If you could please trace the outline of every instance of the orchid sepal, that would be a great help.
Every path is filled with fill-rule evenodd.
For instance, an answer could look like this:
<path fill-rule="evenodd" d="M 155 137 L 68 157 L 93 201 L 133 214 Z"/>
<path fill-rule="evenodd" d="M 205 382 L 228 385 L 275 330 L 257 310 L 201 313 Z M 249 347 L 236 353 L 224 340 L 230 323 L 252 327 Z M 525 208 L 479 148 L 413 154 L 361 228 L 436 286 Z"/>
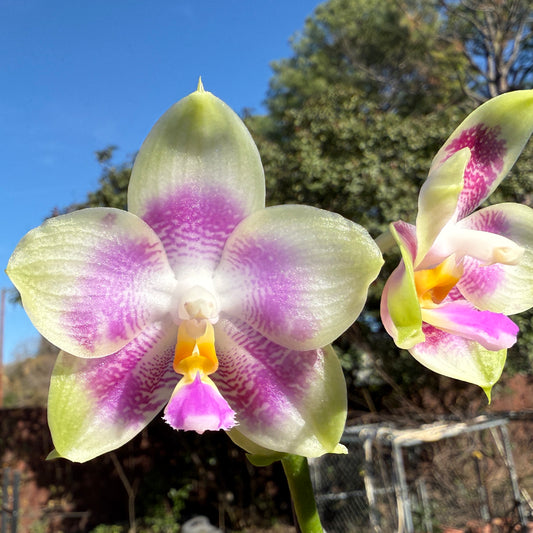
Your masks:
<path fill-rule="evenodd" d="M 223 320 L 215 328 L 218 338 L 217 348 L 221 354 L 219 371 L 213 377 L 222 394 L 238 414 L 239 426 L 230 430 L 229 437 L 251 454 L 270 455 L 270 451 L 313 457 L 336 452 L 346 422 L 347 406 L 345 381 L 339 359 L 330 345 L 322 349 L 303 352 L 292 351 L 274 344 L 253 331 L 246 324 L 232 323 Z M 236 376 L 235 368 L 240 368 L 240 375 Z M 229 353 L 233 354 L 231 358 L 224 355 Z M 246 338 L 239 344 L 235 341 Z"/>
<path fill-rule="evenodd" d="M 196 272 L 202 268 L 211 275 L 218 262 L 220 252 L 228 236 L 239 222 L 253 212 L 264 207 L 265 197 L 264 173 L 257 147 L 241 119 L 224 103 L 200 85 L 198 90 L 173 105 L 159 120 L 151 130 L 136 157 L 128 189 L 128 209 L 142 218 L 157 232 L 165 246 L 171 266 L 183 276 L 186 270 Z"/>
<path fill-rule="evenodd" d="M 102 358 L 84 359 L 60 352 L 52 373 L 48 403 L 48 421 L 54 445 L 58 455 L 76 462 L 84 462 L 119 447 L 141 431 L 163 408 L 176 384 L 176 380 L 172 365 L 175 340 L 175 333 L 168 323 L 153 326 L 116 353 Z"/>
<path fill-rule="evenodd" d="M 417 345 L 409 351 L 419 362 L 431 370 L 445 376 L 474 384 L 482 388 L 490 402 L 492 389 L 501 376 L 504 367 L 507 354 L 507 349 L 492 351 L 485 348 L 478 343 L 458 336 L 450 334 L 429 326 L 425 326 L 426 342 Z"/>

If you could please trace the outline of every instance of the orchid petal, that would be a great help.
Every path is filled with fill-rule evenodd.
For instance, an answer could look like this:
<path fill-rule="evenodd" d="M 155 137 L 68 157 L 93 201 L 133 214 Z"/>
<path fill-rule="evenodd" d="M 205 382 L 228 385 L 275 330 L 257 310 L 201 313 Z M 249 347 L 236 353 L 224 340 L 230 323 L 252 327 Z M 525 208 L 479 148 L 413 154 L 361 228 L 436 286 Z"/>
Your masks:
<path fill-rule="evenodd" d="M 331 342 L 349 327 L 358 316 L 365 302 L 368 287 L 378 274 L 383 261 L 378 247 L 363 228 L 333 213 L 306 206 L 287 205 L 268 208 L 255 213 L 242 222 L 228 240 L 215 275 L 215 286 L 220 299 L 221 310 L 246 321 L 272 341 L 292 349 L 301 350 L 316 349 Z"/>
<path fill-rule="evenodd" d="M 264 206 L 264 175 L 258 151 L 248 131 L 238 116 L 222 101 L 200 88 L 170 108 L 156 124 L 144 142 L 136 158 L 128 191 L 128 209 L 144 219 L 160 236 L 175 271 L 204 269 L 211 272 L 218 262 L 224 243 L 237 224 L 250 213 Z"/>
<path fill-rule="evenodd" d="M 238 432 L 261 448 L 312 457 L 335 451 L 343 431 L 346 417 L 346 387 L 339 359 L 330 347 L 302 352 L 290 350 L 271 342 L 243 322 L 232 322 L 222 319 L 215 327 L 219 365 L 217 373 L 212 376 L 220 391 L 237 414 Z"/>
<path fill-rule="evenodd" d="M 471 157 L 464 173 L 464 187 L 458 199 L 457 218 L 462 218 L 470 213 L 485 200 L 505 177 L 523 149 L 533 130 L 533 90 L 524 90 L 503 94 L 486 102 L 471 113 L 452 134 L 436 155 L 431 165 L 430 174 L 453 154 L 466 147 L 471 150 Z"/>
<path fill-rule="evenodd" d="M 492 387 L 498 380 L 504 368 L 507 350 L 491 351 L 485 348 L 476 342 L 462 337 L 445 332 L 425 323 L 423 329 L 426 338 L 425 342 L 418 344 L 409 350 L 415 359 L 431 370 L 448 377 L 475 384 L 483 388 L 490 401 L 490 394 Z"/>
<path fill-rule="evenodd" d="M 172 367 L 177 330 L 171 325 L 159 325 L 149 327 L 117 353 L 99 359 L 83 359 L 61 352 L 56 363 L 51 380 L 48 408 L 48 419 L 54 444 L 59 455 L 73 461 L 84 462 L 104 453 L 117 448 L 131 439 L 157 415 L 168 400 L 176 384 L 177 377 Z"/>
<path fill-rule="evenodd" d="M 408 349 L 424 340 L 422 329 L 422 317 L 415 284 L 413 261 L 416 251 L 415 228 L 411 225 L 401 222 L 389 225 L 390 230 L 400 249 L 402 256 L 402 261 L 386 282 L 381 299 L 381 317 L 385 328 L 391 336 L 398 347 Z"/>
<path fill-rule="evenodd" d="M 146 223 L 134 215 L 117 209 L 92 208 L 53 218 L 28 233 L 17 246 L 8 264 L 7 273 L 21 294 L 23 305 L 34 325 L 48 340 L 62 349 L 80 357 L 102 356 L 119 350 L 136 336 L 149 324 L 157 320 L 169 311 L 175 278 L 166 258 L 165 252 L 159 239 Z"/>
<path fill-rule="evenodd" d="M 449 333 L 463 337 L 477 342 L 488 350 L 495 351 L 511 347 L 516 341 L 516 336 L 518 332 L 518 326 L 503 314 L 477 310 L 467 302 L 463 300 L 446 303 L 432 309 L 422 308 L 422 318 L 424 322 Z"/>
<path fill-rule="evenodd" d="M 496 264 L 489 266 L 485 266 L 476 259 L 465 257 L 464 262 L 464 273 L 458 285 L 463 296 L 480 309 L 485 309 L 506 314 L 513 314 L 522 312 L 533 306 L 533 229 L 533 209 L 523 205 L 511 203 L 507 203 L 488 207 L 474 213 L 460 222 L 458 228 L 479 232 L 490 232 L 491 235 L 509 239 L 514 245 L 522 248 L 523 254 L 517 264 Z"/>
<path fill-rule="evenodd" d="M 416 229 L 418 249 L 415 266 L 422 262 L 438 235 L 447 223 L 453 220 L 459 196 L 463 188 L 463 175 L 467 164 L 470 158 L 470 151 L 467 147 L 455 153 L 438 167 L 434 167 L 421 188 L 418 201 L 418 214 L 416 220 Z"/>

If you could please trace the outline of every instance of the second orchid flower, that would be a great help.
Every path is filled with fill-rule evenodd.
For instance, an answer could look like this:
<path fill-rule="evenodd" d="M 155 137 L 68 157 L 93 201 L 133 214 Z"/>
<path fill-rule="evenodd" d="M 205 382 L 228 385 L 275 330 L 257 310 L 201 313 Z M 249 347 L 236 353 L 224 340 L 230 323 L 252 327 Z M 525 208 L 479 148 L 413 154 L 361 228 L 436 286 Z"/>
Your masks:
<path fill-rule="evenodd" d="M 453 133 L 434 158 L 426 181 L 421 189 L 415 226 L 399 221 L 390 225 L 390 231 L 401 251 L 402 261 L 386 283 L 381 300 L 381 315 L 384 326 L 399 347 L 407 349 L 422 364 L 441 374 L 481 386 L 490 398 L 491 388 L 500 377 L 505 361 L 507 349 L 515 343 L 518 327 L 506 316 L 525 311 L 533 305 L 533 210 L 524 205 L 510 203 L 490 206 L 472 213 L 491 193 L 508 173 L 533 131 L 533 91 L 518 91 L 494 98 L 475 110 Z"/>

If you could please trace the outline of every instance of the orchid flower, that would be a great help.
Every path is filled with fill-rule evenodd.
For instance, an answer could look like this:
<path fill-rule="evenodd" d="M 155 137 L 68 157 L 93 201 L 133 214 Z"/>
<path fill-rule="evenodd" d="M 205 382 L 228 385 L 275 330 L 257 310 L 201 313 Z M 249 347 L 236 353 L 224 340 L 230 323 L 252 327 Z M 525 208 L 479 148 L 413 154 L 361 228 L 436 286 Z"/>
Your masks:
<path fill-rule="evenodd" d="M 248 449 L 312 456 L 338 451 L 346 415 L 346 391 L 341 366 L 329 344 L 353 323 L 362 309 L 370 283 L 376 278 L 383 261 L 378 247 L 363 228 L 335 214 L 305 206 L 288 205 L 265 208 L 264 174 L 257 148 L 241 120 L 227 105 L 203 89 L 200 81 L 198 90 L 171 107 L 152 129 L 136 158 L 128 191 L 128 211 L 106 208 L 90 208 L 50 219 L 24 236 L 10 259 L 7 272 L 20 293 L 26 311 L 40 333 L 61 349 L 51 380 L 48 414 L 56 455 L 82 462 L 123 445 L 143 428 L 164 408 L 164 419 L 176 430 L 228 430 L 233 439 Z"/>
<path fill-rule="evenodd" d="M 503 370 L 507 349 L 516 342 L 518 328 L 507 315 L 523 312 L 533 306 L 533 210 L 527 206 L 513 203 L 494 205 L 473 212 L 494 190 L 507 174 L 521 152 L 533 130 L 533 91 L 517 91 L 497 97 L 485 103 L 468 116 L 449 138 L 434 158 L 427 179 L 421 189 L 415 226 L 400 221 L 392 224 L 390 230 L 401 251 L 402 260 L 385 285 L 381 302 L 381 315 L 384 326 L 399 348 L 405 348 L 420 362 L 435 372 L 481 386 L 490 398 L 491 389 Z"/>

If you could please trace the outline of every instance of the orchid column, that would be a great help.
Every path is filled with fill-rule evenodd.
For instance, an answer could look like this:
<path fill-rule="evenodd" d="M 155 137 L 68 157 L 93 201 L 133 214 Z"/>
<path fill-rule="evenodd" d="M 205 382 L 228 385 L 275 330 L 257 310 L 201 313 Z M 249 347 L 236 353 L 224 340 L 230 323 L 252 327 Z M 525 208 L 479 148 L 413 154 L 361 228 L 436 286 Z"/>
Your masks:
<path fill-rule="evenodd" d="M 346 417 L 346 390 L 340 364 L 329 344 L 352 324 L 364 305 L 369 284 L 375 279 L 382 265 L 381 253 L 365 229 L 335 214 L 302 205 L 264 207 L 264 175 L 257 148 L 241 120 L 224 104 L 199 84 L 198 90 L 173 106 L 155 125 L 136 158 L 128 191 L 129 212 L 106 208 L 87 209 L 51 219 L 22 238 L 9 262 L 7 272 L 20 292 L 25 309 L 40 333 L 62 349 L 51 379 L 48 414 L 56 455 L 81 462 L 117 448 L 132 438 L 164 408 L 164 419 L 177 430 L 229 430 L 232 439 L 251 453 L 273 459 L 289 454 L 310 457 L 343 450 L 339 443 Z"/>

